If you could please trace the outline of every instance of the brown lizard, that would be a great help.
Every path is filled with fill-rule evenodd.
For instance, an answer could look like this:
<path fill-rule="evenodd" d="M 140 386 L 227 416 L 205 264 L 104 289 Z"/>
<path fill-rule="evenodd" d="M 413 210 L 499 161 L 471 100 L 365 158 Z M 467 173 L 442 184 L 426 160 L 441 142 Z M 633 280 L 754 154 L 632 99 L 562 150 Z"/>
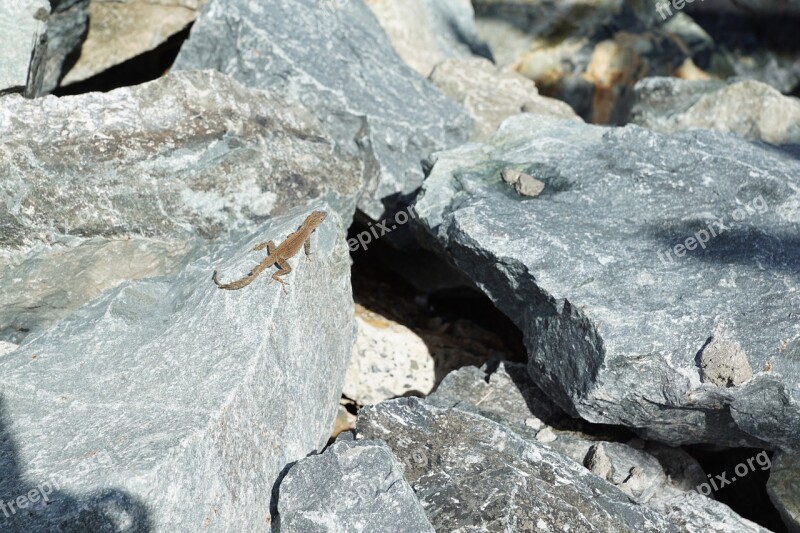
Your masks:
<path fill-rule="evenodd" d="M 274 265 L 278 266 L 279 270 L 273 273 L 272 280 L 279 282 L 284 286 L 289 284 L 280 277 L 292 272 L 287 260 L 297 254 L 303 246 L 306 256 L 310 256 L 310 236 L 317 229 L 327 216 L 325 211 L 313 211 L 304 221 L 298 230 L 289 235 L 277 248 L 272 240 L 256 245 L 253 249 L 254 251 L 266 248 L 268 254 L 266 258 L 254 268 L 251 272 L 241 279 L 225 284 L 220 283 L 216 269 L 212 278 L 216 285 L 221 289 L 233 290 L 240 289 L 248 285 L 266 269 Z"/>

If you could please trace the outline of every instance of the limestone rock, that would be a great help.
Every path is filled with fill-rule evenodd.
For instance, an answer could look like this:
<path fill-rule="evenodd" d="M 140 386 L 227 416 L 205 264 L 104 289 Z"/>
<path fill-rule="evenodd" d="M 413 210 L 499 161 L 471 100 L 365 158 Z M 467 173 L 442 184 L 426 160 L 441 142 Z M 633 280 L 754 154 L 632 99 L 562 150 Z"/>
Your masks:
<path fill-rule="evenodd" d="M 349 258 L 342 220 L 330 207 L 315 204 L 269 220 L 251 233 L 199 248 L 181 271 L 169 276 L 129 282 L 108 291 L 43 333 L 29 338 L 15 351 L 1 358 L 4 453 L 0 457 L 0 494 L 26 494 L 43 482 L 59 480 L 49 504 L 41 502 L 10 518 L 12 531 L 105 530 L 120 521 L 130 531 L 258 530 L 270 522 L 270 492 L 284 466 L 322 448 L 328 439 L 354 337 Z M 292 258 L 287 293 L 263 277 L 240 291 L 219 290 L 210 279 L 215 268 L 233 277 L 248 272 L 256 258 L 252 248 L 267 235 L 284 235 L 296 228 L 311 208 L 323 208 L 332 212 L 312 237 L 313 259 Z"/>
<path fill-rule="evenodd" d="M 322 4 L 316 0 L 272 0 L 264 4 L 247 0 L 212 0 L 195 24 L 174 65 L 174 69 L 213 68 L 229 74 L 246 85 L 299 99 L 321 119 L 341 147 L 351 153 L 358 154 L 380 178 L 361 198 L 359 206 L 372 220 L 378 220 L 404 196 L 416 190 L 423 180 L 421 161 L 434 151 L 461 144 L 469 134 L 470 120 L 466 112 L 402 63 L 376 19 L 362 2 L 330 3 Z"/>
<path fill-rule="evenodd" d="M 783 95 L 769 85 L 753 80 L 737 80 L 729 82 L 713 81 L 689 81 L 672 78 L 645 78 L 635 86 L 635 99 L 630 122 L 664 133 L 670 133 L 701 128 L 732 132 L 746 139 L 763 141 L 775 144 L 800 144 L 800 99 Z"/>
<path fill-rule="evenodd" d="M 8 340 L 17 340 L 52 323 L 105 290 L 124 281 L 174 272 L 179 269 L 197 237 L 213 239 L 229 230 L 254 231 L 266 217 L 322 197 L 348 221 L 363 183 L 361 163 L 342 153 L 317 119 L 301 105 L 288 103 L 279 96 L 247 89 L 218 72 L 177 72 L 150 83 L 111 92 L 27 100 L 15 95 L 0 99 L 0 189 L 0 322 L 0 333 Z"/>
<path fill-rule="evenodd" d="M 278 506 L 280 521 L 278 530 L 282 533 L 300 532 L 305 533 L 331 533 L 348 532 L 379 533 L 434 532 L 413 491 L 403 477 L 403 469 L 385 444 L 375 441 L 345 441 L 336 443 L 321 454 L 301 459 L 288 472 L 280 485 Z"/>
<path fill-rule="evenodd" d="M 0 95 L 7 92 L 20 92 L 28 96 L 35 96 L 41 89 L 47 45 L 47 22 L 50 11 L 50 4 L 45 0 L 3 0 L 0 4 L 0 40 L 4 44 L 0 50 Z"/>
<path fill-rule="evenodd" d="M 87 79 L 127 60 L 154 49 L 163 43 L 172 35 L 182 30 L 196 18 L 199 11 L 208 0 L 130 0 L 123 2 L 116 0 L 92 0 L 89 6 L 89 24 L 87 38 L 82 44 L 78 61 L 69 69 L 60 84 L 66 85 Z"/>
<path fill-rule="evenodd" d="M 343 394 L 362 405 L 373 404 L 409 393 L 428 395 L 435 385 L 435 367 L 433 359 L 424 341 L 408 328 L 376 313 L 356 304 L 356 322 L 358 326 L 358 332 L 351 359 L 346 376 Z"/>
<path fill-rule="evenodd" d="M 627 425 L 654 439 L 674 445 L 703 442 L 800 449 L 800 399 L 796 394 L 800 371 L 800 324 L 794 315 L 800 304 L 800 248 L 797 244 L 800 219 L 800 163 L 788 154 L 717 132 L 701 131 L 665 136 L 637 127 L 607 129 L 564 120 L 521 115 L 508 119 L 490 141 L 438 153 L 415 206 L 419 220 L 430 236 L 426 244 L 445 253 L 521 328 L 528 352 L 530 376 L 562 408 L 591 422 Z M 723 388 L 701 382 L 695 358 L 707 339 L 722 329 L 743 348 L 753 369 L 772 366 L 736 388 Z M 510 165 L 546 183 L 543 194 L 533 200 L 510 194 L 499 173 Z"/>
<path fill-rule="evenodd" d="M 772 464 L 767 489 L 770 499 L 780 513 L 782 518 L 788 529 L 792 533 L 800 532 L 800 457 L 779 452 L 772 458 Z"/>
<path fill-rule="evenodd" d="M 478 36 L 475 25 L 473 9 L 470 0 L 365 0 L 366 4 L 374 14 L 389 37 L 394 48 L 406 64 L 423 76 L 428 76 L 436 65 L 447 58 L 466 57 L 476 54 L 491 58 L 488 48 Z"/>
<path fill-rule="evenodd" d="M 564 102 L 539 95 L 535 85 L 532 81 L 514 72 L 500 70 L 486 59 L 479 58 L 449 59 L 437 65 L 430 76 L 431 82 L 447 95 L 463 105 L 473 118 L 473 127 L 472 140 L 482 140 L 493 134 L 505 118 L 524 112 L 578 119 L 573 110 Z"/>

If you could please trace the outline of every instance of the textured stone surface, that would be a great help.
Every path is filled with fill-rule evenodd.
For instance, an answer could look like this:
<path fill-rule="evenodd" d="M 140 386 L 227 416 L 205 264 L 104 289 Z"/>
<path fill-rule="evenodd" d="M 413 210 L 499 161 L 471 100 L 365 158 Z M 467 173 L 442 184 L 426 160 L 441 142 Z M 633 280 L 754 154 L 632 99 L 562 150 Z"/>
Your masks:
<path fill-rule="evenodd" d="M 654 502 L 651 506 L 664 514 L 686 533 L 769 533 L 770 530 L 764 528 L 736 514 L 726 505 L 701 495 L 699 493 L 690 491 L 673 497 L 669 500 Z"/>
<path fill-rule="evenodd" d="M 44 68 L 44 60 L 46 53 L 46 36 L 50 5 L 46 0 L 3 0 L 0 4 L 0 42 L 4 43 L 0 50 L 0 94 L 8 92 L 21 92 L 28 96 L 35 96 L 40 89 Z"/>
<path fill-rule="evenodd" d="M 344 395 L 362 405 L 379 403 L 384 400 L 405 395 L 411 392 L 423 395 L 429 394 L 435 385 L 435 363 L 426 345 L 421 338 L 408 328 L 390 319 L 356 305 L 356 320 L 358 331 L 343 390 Z"/>
<path fill-rule="evenodd" d="M 398 195 L 412 193 L 422 182 L 421 160 L 434 151 L 459 144 L 469 135 L 470 120 L 466 112 L 402 63 L 374 16 L 362 2 L 349 2 L 327 9 L 316 0 L 272 0 L 265 5 L 247 0 L 212 0 L 196 22 L 175 63 L 175 69 L 214 68 L 229 74 L 246 85 L 296 97 L 321 118 L 340 145 L 362 155 L 379 175 L 379 180 L 361 199 L 359 206 L 368 216 L 379 220 L 387 205 L 393 206 Z M 353 141 L 360 132 L 366 137 L 358 144 Z"/>
<path fill-rule="evenodd" d="M 265 236 L 287 235 L 300 224 L 307 212 L 299 209 L 289 215 L 269 220 L 252 233 L 199 249 L 179 274 L 129 282 L 102 295 L 47 331 L 27 339 L 18 350 L 0 358 L 0 372 L 3 377 L 0 495 L 25 494 L 46 482 L 58 479 L 58 491 L 50 494 L 50 505 L 39 502 L 5 522 L 12 531 L 200 531 L 252 531 L 264 528 L 270 519 L 269 496 L 280 471 L 289 463 L 320 449 L 329 437 L 355 332 L 349 278 L 350 262 L 341 219 L 333 212 L 313 236 L 313 259 L 293 258 L 287 294 L 263 277 L 240 291 L 219 291 L 210 279 L 215 267 L 232 276 L 246 273 L 257 258 L 251 248 Z"/>
<path fill-rule="evenodd" d="M 470 0 L 365 0 L 366 4 L 374 14 L 389 37 L 396 51 L 406 64 L 423 76 L 428 76 L 436 65 L 447 58 L 458 57 L 468 57 L 474 53 L 486 57 L 492 57 L 487 47 L 478 36 L 474 21 L 474 13 Z"/>
<path fill-rule="evenodd" d="M 524 112 L 578 119 L 573 110 L 566 103 L 539 95 L 535 85 L 532 81 L 514 72 L 502 71 L 484 58 L 470 58 L 468 59 L 451 59 L 438 64 L 430 76 L 430 81 L 444 93 L 463 105 L 473 118 L 472 140 L 485 139 L 496 131 L 502 121 L 511 116 Z"/>
<path fill-rule="evenodd" d="M 278 507 L 281 533 L 300 532 L 304 533 L 321 532 L 335 533 L 346 532 L 375 533 L 434 532 L 423 509 L 403 475 L 403 469 L 385 444 L 372 441 L 346 441 L 336 443 L 323 453 L 300 460 L 288 472 L 280 485 Z"/>
<path fill-rule="evenodd" d="M 630 122 L 664 133 L 670 133 L 692 129 L 713 129 L 731 132 L 747 139 L 764 141 L 774 144 L 800 144 L 800 99 L 785 96 L 770 86 L 754 80 L 737 80 L 726 83 L 719 81 L 689 81 L 672 78 L 646 78 L 635 85 L 635 102 L 631 114 Z"/>
<path fill-rule="evenodd" d="M 445 252 L 522 330 L 529 356 L 529 373 L 561 407 L 590 421 L 627 425 L 658 440 L 674 444 L 695 442 L 800 448 L 800 406 L 795 392 L 800 374 L 800 323 L 795 312 L 800 304 L 799 161 L 784 153 L 716 132 L 694 132 L 667 137 L 634 126 L 610 130 L 568 121 L 522 115 L 510 118 L 489 142 L 439 153 L 414 209 L 433 238 L 429 244 Z M 740 344 L 757 375 L 739 387 L 725 388 L 701 382 L 695 355 L 714 334 Z M 509 192 L 499 173 L 510 165 L 546 182 L 542 195 L 529 200 Z"/>
<path fill-rule="evenodd" d="M 315 198 L 324 198 L 346 219 L 351 218 L 362 182 L 361 163 L 343 154 L 311 113 L 298 104 L 291 105 L 278 96 L 247 89 L 222 74 L 210 71 L 176 73 L 142 86 L 70 97 L 26 100 L 14 95 L 0 99 L 0 187 L 0 323 L 0 333 L 13 341 L 56 320 L 106 289 L 128 279 L 155 276 L 175 271 L 191 248 L 194 237 L 215 238 L 231 228 L 252 232 L 263 219 Z"/>
<path fill-rule="evenodd" d="M 38 94 L 41 95 L 49 93 L 59 86 L 60 81 L 65 72 L 65 67 L 68 67 L 72 55 L 79 49 L 86 35 L 88 24 L 88 8 L 91 0 L 49 0 L 53 10 L 48 20 L 47 37 L 47 53 L 41 89 Z"/>
<path fill-rule="evenodd" d="M 779 452 L 773 458 L 767 489 L 770 499 L 780 513 L 782 518 L 788 529 L 792 533 L 800 532 L 800 457 Z"/>
<path fill-rule="evenodd" d="M 679 531 L 669 520 L 647 508 L 633 503 L 618 489 L 543 444 L 522 438 L 502 425 L 477 415 L 454 409 L 442 409 L 426 405 L 416 398 L 389 401 L 363 409 L 359 415 L 357 430 L 359 439 L 383 439 L 406 466 L 405 477 L 414 489 L 435 529 L 441 531 L 467 530 L 472 531 L 563 531 L 649 531 L 656 532 Z"/>
<path fill-rule="evenodd" d="M 155 48 L 166 41 L 169 37 L 183 29 L 196 18 L 199 10 L 206 4 L 208 0 L 129 0 L 123 3 L 116 0 L 92 0 L 89 6 L 89 25 L 86 39 L 82 44 L 78 60 L 69 70 L 64 77 L 61 84 L 66 85 L 83 80 L 102 72 L 107 69 Z"/>

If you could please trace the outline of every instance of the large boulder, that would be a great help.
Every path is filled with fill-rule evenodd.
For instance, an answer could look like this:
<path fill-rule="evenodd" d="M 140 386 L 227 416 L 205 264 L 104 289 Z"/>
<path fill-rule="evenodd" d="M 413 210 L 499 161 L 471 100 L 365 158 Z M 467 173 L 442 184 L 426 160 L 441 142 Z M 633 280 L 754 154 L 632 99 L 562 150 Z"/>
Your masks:
<path fill-rule="evenodd" d="M 18 340 L 64 316 L 98 294 L 126 280 L 176 272 L 192 248 L 196 236 L 213 239 L 233 228 L 253 232 L 265 218 L 316 198 L 325 199 L 346 221 L 350 219 L 364 182 L 362 164 L 341 152 L 316 118 L 300 104 L 290 104 L 278 95 L 247 89 L 219 72 L 178 72 L 142 86 L 70 97 L 27 100 L 15 95 L 0 98 L 0 198 L 0 285 L 0 333 L 9 340 Z"/>
<path fill-rule="evenodd" d="M 340 146 L 361 156 L 380 177 L 358 205 L 369 216 L 376 220 L 398 203 L 401 197 L 416 191 L 423 179 L 421 161 L 432 152 L 462 143 L 469 136 L 470 119 L 464 110 L 403 63 L 370 10 L 361 2 L 319 2 L 315 0 L 273 0 L 263 3 L 246 0 L 212 0 L 196 22 L 174 65 L 174 69 L 213 68 L 229 74 L 246 85 L 289 96 L 302 102 L 322 120 Z"/>
<path fill-rule="evenodd" d="M 701 81 L 690 81 L 673 78 L 656 77 L 643 79 L 634 87 L 635 99 L 629 122 L 663 133 L 671 133 L 693 129 L 712 129 L 731 132 L 749 140 L 763 141 L 778 145 L 787 144 L 800 144 L 800 99 L 785 96 L 767 84 L 752 80 L 732 80 L 725 82 L 715 80 Z"/>
<path fill-rule="evenodd" d="M 434 531 L 412 489 L 403 477 L 403 469 L 388 446 L 379 441 L 339 441 L 321 454 L 302 459 L 292 466 L 280 484 L 278 505 L 279 515 L 278 530 L 282 533 L 342 533 L 347 532 L 370 533 L 421 533 Z"/>
<path fill-rule="evenodd" d="M 442 252 L 468 275 L 523 332 L 532 379 L 564 410 L 593 422 L 627 425 L 644 435 L 671 444 L 704 443 L 800 449 L 800 398 L 796 392 L 800 374 L 800 325 L 795 314 L 800 302 L 800 228 L 800 163 L 789 154 L 717 132 L 701 131 L 665 136 L 634 126 L 610 129 L 539 116 L 520 115 L 507 120 L 491 140 L 438 154 L 414 208 L 432 246 Z M 544 191 L 534 199 L 518 194 L 500 175 L 509 168 L 543 182 Z"/>
<path fill-rule="evenodd" d="M 17 350 L 0 358 L 2 417 L 0 468 L 0 494 L 14 496 L 15 510 L 4 522 L 4 531 L 255 531 L 269 526 L 270 494 L 284 466 L 322 448 L 329 437 L 355 333 L 350 282 L 350 264 L 342 219 L 328 206 L 316 204 L 261 224 L 256 231 L 199 248 L 178 274 L 129 282 L 107 292 L 46 331 L 28 338 Z M 265 275 L 238 291 L 219 290 L 211 280 L 212 271 L 220 268 L 224 280 L 245 274 L 264 254 L 251 251 L 254 245 L 270 238 L 280 240 L 296 228 L 311 208 L 327 209 L 330 215 L 311 237 L 313 255 L 310 260 L 298 256 L 289 260 L 293 268 L 285 291 Z"/>

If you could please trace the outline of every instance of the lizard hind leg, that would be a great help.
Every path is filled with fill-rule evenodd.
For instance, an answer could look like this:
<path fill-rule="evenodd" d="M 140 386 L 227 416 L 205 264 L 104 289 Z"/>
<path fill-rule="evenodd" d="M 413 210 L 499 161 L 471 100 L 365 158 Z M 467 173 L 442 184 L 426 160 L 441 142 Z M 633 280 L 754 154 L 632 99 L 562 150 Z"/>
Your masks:
<path fill-rule="evenodd" d="M 293 270 L 287 261 L 283 259 L 277 259 L 276 263 L 279 269 L 271 275 L 272 281 L 276 281 L 280 283 L 284 292 L 286 292 L 285 286 L 289 283 L 282 279 L 282 277 L 288 274 Z"/>

